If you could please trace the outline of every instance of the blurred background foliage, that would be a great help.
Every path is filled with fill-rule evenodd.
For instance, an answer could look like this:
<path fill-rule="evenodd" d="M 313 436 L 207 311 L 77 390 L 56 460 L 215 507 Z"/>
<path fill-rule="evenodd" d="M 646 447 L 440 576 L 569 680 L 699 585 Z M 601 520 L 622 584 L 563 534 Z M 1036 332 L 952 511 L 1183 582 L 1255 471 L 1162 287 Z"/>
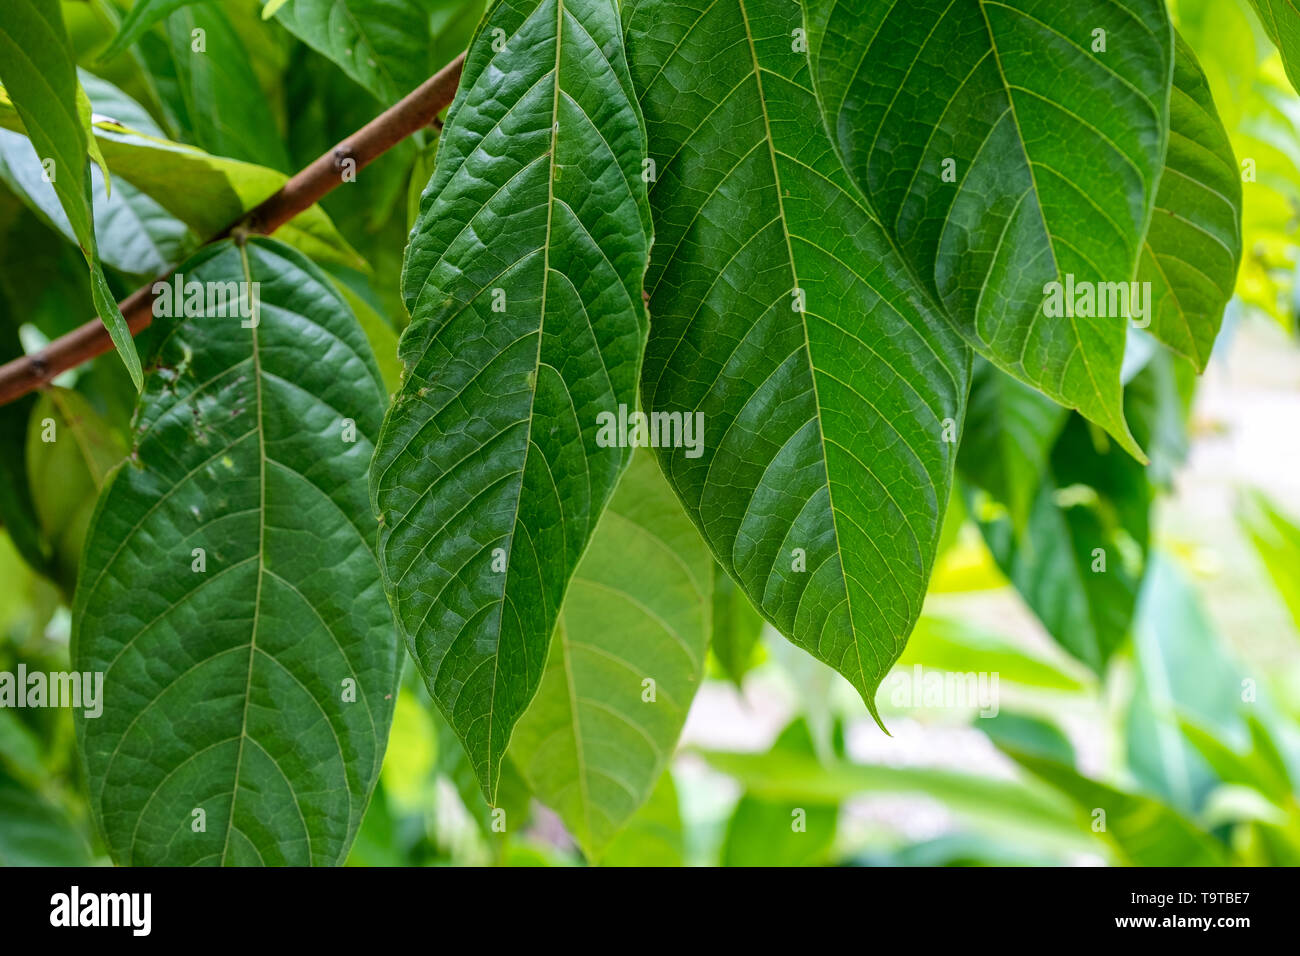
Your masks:
<path fill-rule="evenodd" d="M 407 668 L 380 782 L 349 860 L 356 865 L 502 864 L 519 865 L 985 865 L 989 864 L 1298 865 L 1300 857 L 1300 356 L 1300 259 L 1300 101 L 1247 0 L 1177 0 L 1175 22 L 1200 59 L 1243 171 L 1245 258 L 1207 376 L 1139 333 L 1126 356 L 1126 412 L 1153 465 L 1145 471 L 1085 422 L 986 366 L 977 369 L 954 494 L 924 617 L 877 700 L 892 737 L 881 734 L 848 684 L 763 626 L 743 595 L 715 572 L 709 665 L 675 755 L 648 800 L 595 862 L 585 859 L 558 816 L 531 796 L 518 772 L 503 775 L 500 803 L 509 827 L 484 803 L 458 742 Z M 175 195 L 151 194 L 116 176 L 110 196 L 97 170 L 95 218 L 110 279 L 120 297 L 184 258 L 206 234 L 382 110 L 383 77 L 347 73 L 247 0 L 192 3 L 144 32 L 136 45 L 102 58 L 131 6 L 118 0 L 65 0 L 63 7 L 108 160 L 172 183 Z M 86 523 L 105 474 L 131 447 L 132 387 L 112 354 L 60 377 L 55 387 L 0 410 L 0 671 L 67 669 L 70 597 Z M 306 250 L 334 276 L 372 340 L 390 387 L 397 383 L 396 338 L 407 321 L 398 292 L 404 242 L 432 162 L 437 130 L 429 129 L 388 154 L 284 238 Z M 85 268 L 25 138 L 0 130 L 0 361 L 34 350 L 88 318 Z M 0 709 L 0 864 L 107 862 L 87 815 L 68 711 Z M 402 69 L 425 76 L 466 46 L 483 0 L 409 0 L 418 15 Z M 188 56 L 194 28 L 204 29 L 209 58 Z M 76 441 L 41 442 L 45 419 Z M 128 141 L 118 126 L 152 137 Z"/>

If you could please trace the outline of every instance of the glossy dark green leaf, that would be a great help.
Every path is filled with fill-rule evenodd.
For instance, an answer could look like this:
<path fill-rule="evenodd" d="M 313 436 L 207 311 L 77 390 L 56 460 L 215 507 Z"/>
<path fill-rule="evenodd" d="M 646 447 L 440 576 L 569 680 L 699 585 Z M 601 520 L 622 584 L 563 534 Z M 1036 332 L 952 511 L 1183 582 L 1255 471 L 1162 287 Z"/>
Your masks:
<path fill-rule="evenodd" d="M 1242 186 L 1233 150 L 1214 103 L 1208 83 L 1192 50 L 1180 36 L 1176 38 L 1174 78 L 1170 98 L 1170 130 L 1167 156 L 1138 269 L 1138 280 L 1152 283 L 1150 331 L 1171 348 L 1190 359 L 1200 371 L 1205 368 L 1222 320 L 1224 308 L 1232 295 L 1242 252 L 1241 223 Z"/>
<path fill-rule="evenodd" d="M 333 864 L 343 860 L 377 777 L 392 713 L 400 650 L 373 551 L 376 528 L 366 497 L 366 469 L 387 397 L 363 333 L 325 276 L 302 256 L 276 241 L 257 239 L 242 250 L 229 241 L 210 247 L 180 267 L 188 280 L 203 283 L 259 282 L 260 306 L 171 320 L 139 407 L 134 449 L 103 490 L 88 536 L 73 614 L 74 669 L 103 673 L 106 707 L 98 719 L 75 715 L 93 814 L 115 860 L 124 864 Z"/>
<path fill-rule="evenodd" d="M 93 304 L 138 389 L 142 383 L 140 363 L 131 334 L 104 277 L 96 246 L 91 195 L 90 156 L 94 148 L 87 130 L 90 109 L 88 101 L 78 82 L 73 50 L 67 36 L 58 0 L 9 0 L 0 29 L 0 82 L 43 164 L 48 164 L 47 172 L 90 271 Z"/>
<path fill-rule="evenodd" d="M 1134 455 L 1142 457 L 1124 422 L 1119 379 L 1128 319 L 1116 307 L 1110 315 L 1047 314 L 1045 297 L 1051 282 L 1128 283 L 1133 279 L 1161 177 L 1169 131 L 1168 92 L 1174 56 L 1173 32 L 1163 0 L 1006 0 L 886 0 L 871 4 L 810 0 L 807 8 L 810 54 L 826 122 L 851 173 L 922 279 L 935 292 L 965 336 L 992 362 L 1105 427 Z"/>
<path fill-rule="evenodd" d="M 720 563 L 738 581 L 759 611 L 793 642 L 848 677 L 874 713 L 873 693 L 902 648 L 920 610 L 947 504 L 968 383 L 970 353 L 914 280 L 840 166 L 829 139 L 819 133 L 808 65 L 793 39 L 802 26 L 801 10 L 792 0 L 642 0 L 623 5 L 630 61 L 649 132 L 656 239 L 647 282 L 653 319 L 642 388 L 643 403 L 653 414 L 680 414 L 696 424 L 696 447 L 658 448 L 665 473 Z"/>
<path fill-rule="evenodd" d="M 570 584 L 537 696 L 516 726 L 509 753 L 537 798 L 556 810 L 589 859 L 598 859 L 611 839 L 648 798 L 671 757 L 702 676 L 710 632 L 712 559 L 648 451 L 641 451 L 625 473 Z"/>
<path fill-rule="evenodd" d="M 630 448 L 603 445 L 600 414 L 633 410 L 647 324 L 641 281 L 649 248 L 649 211 L 641 175 L 644 137 L 623 54 L 616 8 L 611 0 L 523 0 L 494 6 L 473 41 L 407 253 L 403 287 L 412 319 L 400 342 L 406 380 L 387 415 L 372 470 L 372 492 L 381 523 L 380 555 L 391 600 L 433 697 L 461 738 L 490 801 L 513 726 L 537 691 L 568 581 L 631 454 Z"/>

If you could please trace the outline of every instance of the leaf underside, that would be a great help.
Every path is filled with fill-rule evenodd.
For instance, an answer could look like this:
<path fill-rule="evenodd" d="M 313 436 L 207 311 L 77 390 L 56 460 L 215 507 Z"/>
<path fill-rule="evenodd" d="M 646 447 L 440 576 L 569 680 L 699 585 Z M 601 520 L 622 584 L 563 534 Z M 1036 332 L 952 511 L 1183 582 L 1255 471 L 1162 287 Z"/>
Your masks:
<path fill-rule="evenodd" d="M 516 726 L 509 751 L 535 796 L 557 811 L 589 859 L 599 858 L 614 836 L 650 796 L 670 759 L 702 675 L 710 631 L 712 558 L 666 482 L 650 452 L 639 452 L 626 472 L 569 587 L 541 686 L 530 708 Z"/>

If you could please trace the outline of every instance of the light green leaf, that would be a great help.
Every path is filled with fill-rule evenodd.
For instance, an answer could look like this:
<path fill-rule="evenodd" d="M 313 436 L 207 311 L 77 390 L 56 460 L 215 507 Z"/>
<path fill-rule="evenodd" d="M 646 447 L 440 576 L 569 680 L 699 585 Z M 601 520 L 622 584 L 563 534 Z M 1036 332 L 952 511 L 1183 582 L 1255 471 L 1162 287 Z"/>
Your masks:
<path fill-rule="evenodd" d="M 155 201 L 121 178 L 112 195 L 108 195 L 102 174 L 92 168 L 95 232 L 102 263 L 128 274 L 155 277 L 174 265 L 197 247 L 199 238 Z M 76 245 L 76 238 L 51 184 L 45 179 L 39 159 L 27 137 L 0 129 L 0 179 L 68 241 Z"/>
<path fill-rule="evenodd" d="M 262 166 L 208 154 L 202 150 L 127 128 L 106 117 L 96 120 L 93 127 L 96 139 L 116 175 L 126 180 L 205 240 L 220 233 L 282 187 L 289 180 L 285 174 Z M 365 269 L 366 265 L 318 205 L 313 205 L 276 230 L 276 237 L 318 261 Z M 0 92 L 0 126 L 18 132 L 26 132 L 10 101 Z M 177 189 L 176 183 L 185 183 L 185 189 Z"/>
<path fill-rule="evenodd" d="M 1201 370 L 1205 368 L 1222 320 L 1224 308 L 1232 295 L 1242 252 L 1241 226 L 1242 186 L 1232 146 L 1221 122 L 1206 78 L 1190 47 L 1177 36 L 1170 106 L 1170 132 L 1166 165 L 1160 182 L 1153 216 L 1142 250 L 1137 280 L 1151 282 L 1151 333 L 1190 360 Z"/>
<path fill-rule="evenodd" d="M 804 866 L 824 864 L 834 839 L 839 813 L 839 806 L 822 804 L 803 807 L 794 800 L 777 801 L 746 792 L 741 796 L 728 823 L 721 861 L 723 866 Z M 770 753 L 795 755 L 803 759 L 816 759 L 812 738 L 806 721 L 801 718 L 786 727 L 773 744 Z"/>
<path fill-rule="evenodd" d="M 950 492 L 956 445 L 964 413 L 971 353 L 920 290 L 844 173 L 828 139 L 820 135 L 805 56 L 792 50 L 791 34 L 802 26 L 800 7 L 791 0 L 643 0 L 624 4 L 629 58 L 649 132 L 656 239 L 646 282 L 653 318 L 642 386 L 643 404 L 654 414 L 680 415 L 695 426 L 695 447 L 658 448 L 665 473 L 718 560 L 782 634 L 850 679 L 874 714 L 874 691 L 899 653 L 919 614 Z"/>
<path fill-rule="evenodd" d="M 918 273 L 976 349 L 1000 367 L 1100 424 L 1139 460 L 1143 455 L 1124 424 L 1120 378 L 1128 315 L 1047 314 L 1048 283 L 1127 283 L 1133 279 L 1160 181 L 1168 135 L 1168 93 L 1173 61 L 1173 32 L 1163 0 L 1015 0 L 921 4 L 892 0 L 865 5 L 831 0 L 809 0 L 809 52 L 826 122 L 851 173 Z"/>
<path fill-rule="evenodd" d="M 1266 33 L 1280 51 L 1287 75 L 1293 86 L 1300 92 L 1300 15 L 1293 0 L 1249 0 L 1258 15 Z"/>
<path fill-rule="evenodd" d="M 1253 545 L 1274 585 L 1289 611 L 1296 626 L 1300 630 L 1300 525 L 1287 515 L 1265 494 L 1257 490 L 1251 490 L 1244 495 L 1238 508 L 1238 519 Z"/>
<path fill-rule="evenodd" d="M 616 867 L 679 867 L 684 865 L 684 836 L 677 791 L 671 774 L 666 772 L 661 775 L 649 799 L 606 848 L 601 859 L 602 865 Z"/>
<path fill-rule="evenodd" d="M 1179 722 L 1190 721 L 1226 739 L 1246 736 L 1240 713 L 1241 697 L 1239 670 L 1227 654 L 1187 578 L 1167 555 L 1154 554 L 1144 584 L 1134 632 L 1137 678 L 1125 725 L 1128 764 L 1140 784 L 1186 814 L 1198 811 L 1218 780 L 1210 767 L 1184 735 Z"/>
<path fill-rule="evenodd" d="M 494 6 L 475 38 L 440 142 L 436 167 L 407 251 L 403 289 L 412 319 L 400 342 L 406 379 L 386 418 L 372 469 L 372 492 L 381 523 L 380 555 L 389 594 L 431 695 L 461 738 L 490 803 L 512 729 L 537 690 L 566 587 L 631 452 L 602 442 L 602 414 L 633 410 L 647 324 L 641 281 L 649 246 L 649 213 L 641 174 L 645 138 L 629 82 L 613 0 L 528 0 Z M 508 38 L 495 50 L 498 29 Z"/>
<path fill-rule="evenodd" d="M 1029 687 L 1077 693 L 1090 687 L 1076 668 L 1063 667 L 1044 657 L 1023 649 L 1009 640 L 965 622 L 926 614 L 922 615 L 913 636 L 898 662 L 901 669 L 918 666 L 958 673 L 997 673 L 1001 682 Z"/>
<path fill-rule="evenodd" d="M 131 334 L 102 273 L 94 235 L 90 167 L 91 142 L 84 124 L 89 112 L 85 95 L 78 82 L 74 57 L 57 0 L 9 0 L 0 33 L 0 83 L 4 83 L 6 103 L 11 104 L 43 164 L 47 164 L 53 186 L 90 271 L 93 303 L 138 390 L 142 385 L 142 371 Z"/>
<path fill-rule="evenodd" d="M 1151 798 L 1117 789 L 1083 776 L 1072 767 L 1047 757 L 1019 751 L 1001 741 L 998 746 L 1030 772 L 1074 801 L 1079 827 L 1092 829 L 1115 848 L 1123 862 L 1133 866 L 1200 867 L 1226 866 L 1227 860 L 1223 848 L 1193 822 L 1165 804 Z"/>
<path fill-rule="evenodd" d="M 701 678 L 710 632 L 712 559 L 648 451 L 635 455 L 570 582 L 538 694 L 516 726 L 509 753 L 537 798 L 556 810 L 589 859 L 599 859 L 605 846 L 648 798 L 672 754 Z"/>
<path fill-rule="evenodd" d="M 47 387 L 33 406 L 26 439 L 27 480 L 42 538 L 51 544 L 53 564 L 47 571 L 70 595 L 76 582 L 86 531 L 99 491 L 111 470 L 127 453 L 119 438 L 79 393 L 60 387 Z"/>
<path fill-rule="evenodd" d="M 400 650 L 373 552 L 375 524 L 367 506 L 365 474 L 386 394 L 363 334 L 326 277 L 301 255 L 272 240 L 256 239 L 242 249 L 229 242 L 215 244 L 181 266 L 187 278 L 200 283 L 259 283 L 260 306 L 243 301 L 238 313 L 173 320 L 137 411 L 135 449 L 106 485 L 92 520 L 73 612 L 74 669 L 103 673 L 106 708 L 96 720 L 75 715 L 92 811 L 114 859 L 121 864 L 334 864 L 344 859 L 379 771 L 396 689 Z M 206 829 L 193 827 L 202 809 Z"/>

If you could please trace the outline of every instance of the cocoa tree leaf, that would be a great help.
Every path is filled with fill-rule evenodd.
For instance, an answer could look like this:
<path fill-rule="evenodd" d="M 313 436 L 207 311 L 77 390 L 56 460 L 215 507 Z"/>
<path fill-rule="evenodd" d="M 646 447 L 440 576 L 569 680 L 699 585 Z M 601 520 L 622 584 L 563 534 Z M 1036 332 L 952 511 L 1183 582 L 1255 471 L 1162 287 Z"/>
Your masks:
<path fill-rule="evenodd" d="M 376 526 L 368 506 L 365 475 L 387 396 L 364 335 L 330 281 L 302 255 L 271 239 L 255 239 L 242 248 L 225 240 L 182 264 L 181 271 L 198 289 L 239 289 L 228 308 L 157 321 L 169 323 L 137 411 L 133 450 L 105 485 L 90 525 L 73 611 L 73 663 L 77 671 L 103 674 L 105 708 L 97 718 L 74 713 L 92 812 L 114 859 L 121 864 L 334 864 L 342 861 L 358 828 L 382 761 L 398 674 L 399 646 L 373 550 Z"/>
<path fill-rule="evenodd" d="M 406 376 L 385 421 L 372 469 L 372 492 L 381 523 L 379 552 L 389 594 L 429 692 L 463 742 L 490 803 L 512 729 L 536 693 L 568 582 L 630 457 L 630 448 L 599 441 L 601 417 L 634 407 L 647 323 L 641 285 L 649 248 L 649 212 L 642 172 L 645 139 L 626 64 L 613 0 L 526 0 L 493 6 L 471 44 L 462 79 L 439 143 L 435 172 L 423 196 L 404 266 L 404 295 L 412 318 L 399 343 Z"/>

